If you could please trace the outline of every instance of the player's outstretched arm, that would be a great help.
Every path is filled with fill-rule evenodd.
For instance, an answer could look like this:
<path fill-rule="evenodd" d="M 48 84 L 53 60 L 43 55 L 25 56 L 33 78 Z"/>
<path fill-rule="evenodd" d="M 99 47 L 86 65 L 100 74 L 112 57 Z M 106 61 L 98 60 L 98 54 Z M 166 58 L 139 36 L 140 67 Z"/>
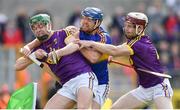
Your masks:
<path fill-rule="evenodd" d="M 63 56 L 71 54 L 78 50 L 79 50 L 79 45 L 78 44 L 70 43 L 68 44 L 63 48 L 56 50 L 56 54 L 58 59 L 59 59 Z"/>
<path fill-rule="evenodd" d="M 80 47 L 90 47 L 95 49 L 99 51 L 100 52 L 108 54 L 114 56 L 120 56 L 127 55 L 131 55 L 133 54 L 133 50 L 127 45 L 122 45 L 116 46 L 108 44 L 98 43 L 100 42 L 88 41 L 79 41 L 76 43 L 80 43 L 78 44 L 82 46 Z"/>

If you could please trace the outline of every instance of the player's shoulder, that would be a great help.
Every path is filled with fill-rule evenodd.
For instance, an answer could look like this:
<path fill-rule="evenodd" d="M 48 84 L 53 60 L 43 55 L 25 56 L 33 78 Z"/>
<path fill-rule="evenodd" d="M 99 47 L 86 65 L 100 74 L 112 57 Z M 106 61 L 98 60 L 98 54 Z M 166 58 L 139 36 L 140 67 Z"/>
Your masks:
<path fill-rule="evenodd" d="M 104 44 L 106 42 L 107 44 L 107 42 L 110 43 L 111 43 L 111 38 L 109 34 L 104 28 L 100 27 L 98 31 L 97 32 L 97 33 L 102 41 L 103 42 L 104 40 Z"/>
<path fill-rule="evenodd" d="M 108 31 L 103 28 L 101 26 L 97 32 L 99 34 L 101 34 L 105 36 L 106 37 L 110 37 L 109 33 L 107 32 Z"/>
<path fill-rule="evenodd" d="M 144 37 L 146 36 L 138 36 L 138 37 L 131 39 L 128 40 L 127 45 L 129 45 L 131 47 L 138 45 L 141 45 L 144 41 Z"/>
<path fill-rule="evenodd" d="M 60 36 L 69 36 L 70 34 L 68 30 L 67 32 L 67 30 L 63 28 L 63 29 L 54 30 L 54 33 Z"/>

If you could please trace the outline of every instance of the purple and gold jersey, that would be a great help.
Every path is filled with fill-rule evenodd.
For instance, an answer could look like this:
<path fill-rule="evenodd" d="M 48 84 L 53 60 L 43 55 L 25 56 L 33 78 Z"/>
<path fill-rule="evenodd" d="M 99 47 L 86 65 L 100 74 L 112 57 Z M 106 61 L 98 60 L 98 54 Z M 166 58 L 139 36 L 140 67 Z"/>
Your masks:
<path fill-rule="evenodd" d="M 77 51 L 73 53 L 72 54 L 61 57 L 58 63 L 56 64 L 52 64 L 49 62 L 47 63 L 51 69 L 54 74 L 58 77 L 60 78 L 61 85 L 62 84 L 63 84 L 70 80 L 78 75 L 88 72 L 92 72 L 91 68 L 88 63 L 87 61 L 79 51 Z M 49 40 L 48 40 L 44 42 L 38 47 L 34 50 L 41 49 L 45 50 L 48 53 L 55 49 L 55 50 L 60 49 L 66 46 L 65 42 L 64 42 L 67 36 L 68 36 L 64 29 L 59 31 L 55 31 Z M 40 60 L 44 62 L 46 61 L 42 60 Z"/>
<path fill-rule="evenodd" d="M 138 75 L 138 80 L 139 84 L 143 86 L 145 88 L 151 87 L 160 83 L 163 82 L 163 78 L 157 76 L 144 72 L 137 70 L 137 68 L 141 68 L 147 70 L 155 72 L 163 73 L 164 71 L 162 65 L 160 63 L 158 54 L 156 49 L 152 43 L 149 37 L 147 36 L 139 36 L 135 38 L 134 39 L 128 40 L 127 44 L 133 51 L 132 50 L 132 55 L 130 56 L 131 60 L 130 58 L 131 63 L 134 67 L 134 68 Z"/>

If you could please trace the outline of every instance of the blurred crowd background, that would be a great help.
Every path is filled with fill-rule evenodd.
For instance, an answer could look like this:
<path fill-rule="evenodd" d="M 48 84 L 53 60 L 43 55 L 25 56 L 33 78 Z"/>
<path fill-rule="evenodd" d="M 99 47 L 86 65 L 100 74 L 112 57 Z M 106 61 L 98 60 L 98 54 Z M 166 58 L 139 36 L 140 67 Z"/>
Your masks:
<path fill-rule="evenodd" d="M 110 34 L 112 38 L 113 45 L 118 45 L 126 41 L 123 32 L 123 23 L 124 17 L 128 12 L 133 11 L 138 11 L 147 14 L 149 20 L 149 24 L 146 32 L 151 38 L 154 44 L 157 48 L 159 53 L 162 64 L 166 67 L 166 70 L 168 74 L 172 75 L 173 79 L 170 79 L 174 92 L 173 102 L 174 108 L 180 108 L 180 43 L 180 0 L 68 0 L 4 0 L 0 0 L 0 69 L 0 108 L 6 108 L 7 103 L 12 92 L 24 86 L 30 82 L 38 82 L 39 86 L 39 91 L 37 108 L 42 108 L 46 102 L 55 92 L 54 86 L 54 82 L 47 72 L 41 71 L 41 69 L 34 64 L 30 66 L 26 69 L 22 71 L 16 72 L 13 67 L 17 58 L 21 56 L 19 52 L 19 48 L 23 46 L 27 43 L 33 40 L 35 37 L 33 36 L 28 24 L 28 18 L 38 13 L 49 13 L 52 17 L 53 25 L 53 29 L 57 30 L 65 27 L 69 25 L 74 25 L 79 27 L 80 15 L 81 10 L 88 6 L 92 6 L 100 8 L 104 13 L 105 17 L 102 25 Z M 110 76 L 110 92 L 109 97 L 114 101 L 125 93 L 129 91 L 137 86 L 136 81 L 136 73 L 131 69 L 114 64 L 109 64 Z M 120 57 L 116 59 L 128 64 L 125 58 L 120 58 Z"/>

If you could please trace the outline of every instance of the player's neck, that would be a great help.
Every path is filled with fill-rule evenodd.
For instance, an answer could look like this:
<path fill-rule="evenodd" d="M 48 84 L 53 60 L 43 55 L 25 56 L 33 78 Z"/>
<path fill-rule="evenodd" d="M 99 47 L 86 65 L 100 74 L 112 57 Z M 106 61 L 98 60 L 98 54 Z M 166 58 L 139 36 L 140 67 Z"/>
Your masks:
<path fill-rule="evenodd" d="M 91 32 L 92 35 L 96 34 L 98 32 L 99 28 L 100 27 L 97 28 Z"/>
<path fill-rule="evenodd" d="M 49 40 L 53 34 L 55 32 L 52 30 L 51 29 L 48 33 L 48 39 L 47 39 L 44 41 L 42 42 L 45 42 Z"/>

